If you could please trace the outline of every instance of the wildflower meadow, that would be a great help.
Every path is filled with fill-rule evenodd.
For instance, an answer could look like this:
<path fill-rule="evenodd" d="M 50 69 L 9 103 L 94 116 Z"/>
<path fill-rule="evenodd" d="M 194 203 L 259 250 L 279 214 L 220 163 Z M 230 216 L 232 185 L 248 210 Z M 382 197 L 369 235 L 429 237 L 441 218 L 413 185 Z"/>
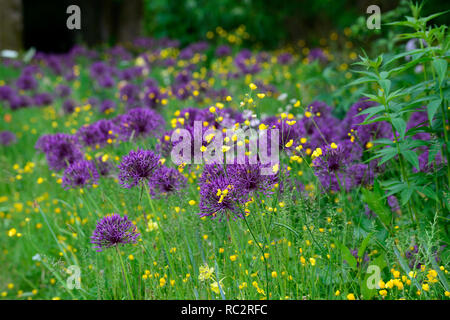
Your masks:
<path fill-rule="evenodd" d="M 96 46 L 76 45 L 67 52 L 55 54 L 32 49 L 0 60 L 0 299 L 67 300 L 163 300 L 168 299 L 217 300 L 445 300 L 450 298 L 449 271 L 450 146 L 449 77 L 450 40 L 446 24 L 435 24 L 436 18 L 449 18 L 449 11 L 424 15 L 424 4 L 402 1 L 396 9 L 382 13 L 381 30 L 370 42 L 360 40 L 378 31 L 367 29 L 365 11 L 362 20 L 317 38 L 317 43 L 301 39 L 272 48 L 245 45 L 253 36 L 244 24 L 228 31 L 220 26 L 207 31 L 201 40 L 187 42 L 167 37 L 140 37 L 121 44 Z"/>

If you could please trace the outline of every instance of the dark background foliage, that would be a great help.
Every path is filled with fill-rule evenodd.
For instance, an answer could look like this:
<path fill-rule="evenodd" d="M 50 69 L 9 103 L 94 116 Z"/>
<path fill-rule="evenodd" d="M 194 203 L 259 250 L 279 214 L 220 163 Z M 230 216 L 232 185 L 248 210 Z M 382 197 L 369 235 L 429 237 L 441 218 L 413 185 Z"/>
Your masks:
<path fill-rule="evenodd" d="M 243 46 L 257 46 L 269 49 L 300 39 L 306 40 L 311 45 L 317 45 L 320 38 L 328 36 L 331 31 L 340 31 L 356 23 L 360 28 L 355 32 L 361 41 L 368 42 L 373 41 L 373 35 L 380 35 L 387 31 L 383 28 L 377 32 L 365 28 L 366 10 L 370 4 L 380 5 L 382 15 L 397 7 L 404 0 L 252 0 L 86 0 L 0 0 L 0 49 L 26 49 L 33 47 L 40 51 L 55 52 L 65 52 L 78 42 L 89 46 L 130 42 L 138 36 L 167 37 L 180 40 L 182 46 L 205 39 L 206 33 L 220 27 L 227 31 L 231 31 L 243 25 L 250 36 L 244 41 Z M 72 4 L 80 5 L 82 30 L 68 30 L 66 26 L 67 13 L 66 8 Z M 449 9 L 448 1 L 440 0 L 425 0 L 424 15 Z M 436 24 L 448 24 L 448 14 L 435 20 Z"/>
<path fill-rule="evenodd" d="M 284 43 L 300 39 L 308 40 L 314 44 L 320 37 L 328 34 L 332 30 L 341 30 L 354 24 L 358 20 L 367 18 L 366 10 L 369 5 L 375 4 L 380 6 L 382 14 L 396 8 L 400 0 L 323 0 L 319 1 L 303 0 L 192 0 L 180 1 L 146 0 L 144 5 L 145 11 L 145 21 L 144 25 L 146 33 L 155 36 L 165 36 L 178 39 L 184 44 L 204 38 L 207 32 L 219 26 L 226 30 L 236 29 L 240 25 L 245 25 L 251 37 L 248 42 L 261 44 L 264 48 L 272 48 Z M 445 1 L 427 0 L 424 10 L 424 14 L 446 10 L 450 6 Z M 445 22 L 436 20 L 436 24 Z"/>

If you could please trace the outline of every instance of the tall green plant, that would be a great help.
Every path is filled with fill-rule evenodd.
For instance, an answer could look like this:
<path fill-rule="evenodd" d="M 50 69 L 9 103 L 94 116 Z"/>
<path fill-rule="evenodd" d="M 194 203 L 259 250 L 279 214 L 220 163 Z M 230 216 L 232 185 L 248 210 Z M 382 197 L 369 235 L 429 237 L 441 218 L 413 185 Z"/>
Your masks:
<path fill-rule="evenodd" d="M 379 159 L 379 165 L 387 162 L 398 163 L 400 176 L 381 183 L 388 195 L 399 194 L 402 204 L 407 206 L 411 219 L 411 223 L 416 226 L 419 214 L 416 204 L 424 198 L 433 199 L 441 213 L 448 212 L 448 203 L 442 201 L 450 183 L 450 170 L 448 164 L 450 148 L 448 144 L 449 128 L 448 97 L 449 99 L 448 77 L 449 39 L 447 35 L 447 26 L 433 26 L 427 25 L 431 20 L 448 12 L 437 13 L 426 17 L 420 17 L 421 5 L 410 3 L 412 16 L 405 16 L 406 20 L 393 22 L 387 25 L 411 28 L 413 32 L 401 33 L 396 36 L 397 41 L 415 39 L 421 48 L 402 52 L 393 56 L 381 55 L 371 60 L 365 53 L 357 64 L 367 69 L 355 71 L 363 76 L 349 85 L 369 83 L 376 91 L 363 94 L 378 104 L 359 113 L 367 115 L 362 125 L 383 121 L 390 123 L 394 139 L 381 139 L 374 141 L 375 146 L 372 159 Z M 416 111 L 422 111 L 425 104 L 428 118 L 428 122 L 407 130 L 407 120 L 409 115 Z M 423 67 L 423 79 L 414 84 L 399 81 L 419 65 Z M 432 172 L 424 173 L 419 170 L 419 152 L 425 148 L 429 151 L 428 167 L 433 168 Z M 430 140 L 422 140 L 412 137 L 421 132 L 430 133 Z M 436 158 L 439 151 L 442 155 L 444 166 L 439 167 Z M 404 58 L 410 56 L 409 62 Z"/>

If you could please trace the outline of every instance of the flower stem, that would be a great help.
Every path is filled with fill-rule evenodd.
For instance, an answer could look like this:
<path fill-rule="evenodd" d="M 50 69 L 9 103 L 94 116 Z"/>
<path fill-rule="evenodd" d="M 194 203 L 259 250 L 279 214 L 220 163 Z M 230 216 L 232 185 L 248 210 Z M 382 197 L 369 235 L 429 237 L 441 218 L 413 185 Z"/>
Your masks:
<path fill-rule="evenodd" d="M 252 230 L 250 227 L 245 215 L 245 213 L 244 212 L 243 218 L 255 242 L 259 248 L 261 252 L 264 262 L 265 266 L 266 282 L 267 299 L 269 300 L 270 299 L 269 286 L 268 266 L 268 263 L 265 257 L 264 251 L 262 247 L 261 247 Z"/>
<path fill-rule="evenodd" d="M 123 262 L 123 260 L 120 253 L 118 246 L 116 244 L 116 251 L 120 261 L 123 275 L 126 283 L 129 294 L 132 300 L 134 300 L 134 298 L 130 284 L 128 279 L 126 269 L 125 271 L 125 266 Z"/>

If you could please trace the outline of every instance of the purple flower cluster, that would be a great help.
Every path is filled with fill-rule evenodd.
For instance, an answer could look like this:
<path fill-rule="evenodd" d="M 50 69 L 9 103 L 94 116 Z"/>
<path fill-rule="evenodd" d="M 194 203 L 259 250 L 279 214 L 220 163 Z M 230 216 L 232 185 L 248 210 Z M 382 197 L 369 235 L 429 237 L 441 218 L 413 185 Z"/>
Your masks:
<path fill-rule="evenodd" d="M 200 184 L 200 216 L 202 217 L 209 216 L 215 218 L 219 217 L 219 222 L 224 216 L 228 219 L 231 215 L 233 218 L 242 217 L 242 210 L 239 206 L 248 201 L 248 194 L 243 190 L 233 184 L 236 181 L 226 175 L 223 168 L 221 168 L 217 165 L 211 164 L 209 165 L 205 165 L 201 183 Z M 218 174 L 213 175 L 213 172 Z"/>
<path fill-rule="evenodd" d="M 140 108 L 136 108 L 129 111 L 125 114 L 117 117 L 112 121 L 115 121 L 119 127 L 120 136 L 122 140 L 127 140 L 131 138 L 146 137 L 150 135 L 154 135 L 159 133 L 163 131 L 165 123 L 164 119 L 160 114 L 155 111 L 151 109 Z"/>
<path fill-rule="evenodd" d="M 243 207 L 252 195 L 258 195 L 258 193 L 269 194 L 271 190 L 279 180 L 278 174 L 266 175 L 262 174 L 263 165 L 259 163 L 253 164 L 247 159 L 245 164 L 233 164 L 229 165 L 209 164 L 205 165 L 199 181 L 200 187 L 200 216 L 210 216 L 214 218 L 219 217 L 220 221 L 224 216 L 242 217 Z"/>
<path fill-rule="evenodd" d="M 150 179 L 154 173 L 156 169 L 160 166 L 160 156 L 149 150 L 143 150 L 139 149 L 135 151 L 131 150 L 128 155 L 127 155 L 122 158 L 122 162 L 118 165 L 119 171 L 119 180 L 121 185 L 126 188 L 131 188 L 138 185 L 142 183 L 147 183 Z"/>
<path fill-rule="evenodd" d="M 0 145 L 7 146 L 14 144 L 17 140 L 16 136 L 13 132 L 9 131 L 1 131 L 0 134 Z"/>
<path fill-rule="evenodd" d="M 67 189 L 74 188 L 78 188 L 90 186 L 97 183 L 99 179 L 99 174 L 95 165 L 92 161 L 82 160 L 70 164 L 65 170 L 62 180 L 62 186 Z"/>
<path fill-rule="evenodd" d="M 311 62 L 318 60 L 320 63 L 324 63 L 324 64 L 328 62 L 328 59 L 324 52 L 321 48 L 314 48 L 309 52 L 308 56 L 308 60 Z"/>
<path fill-rule="evenodd" d="M 183 188 L 186 184 L 187 180 L 179 171 L 173 168 L 169 168 L 165 166 L 161 166 L 156 168 L 155 172 L 153 174 L 149 179 L 148 183 L 150 194 L 154 197 L 160 196 L 164 196 L 171 193 L 176 192 Z"/>
<path fill-rule="evenodd" d="M 370 260 L 369 256 L 367 252 L 365 253 L 362 259 L 358 257 L 358 249 L 353 249 L 352 251 L 351 249 L 351 253 L 357 260 L 357 266 L 359 267 L 362 261 L 363 265 L 364 264 L 369 262 Z"/>
<path fill-rule="evenodd" d="M 107 144 L 109 139 L 115 139 L 120 129 L 110 120 L 103 119 L 89 125 L 83 126 L 77 131 L 76 135 L 79 140 L 83 145 L 92 147 L 97 146 L 103 146 Z"/>
<path fill-rule="evenodd" d="M 44 153 L 45 153 L 49 168 L 52 170 L 58 171 L 64 169 L 69 165 L 83 158 L 83 154 L 80 146 L 76 137 L 68 134 L 59 133 L 52 135 L 45 135 L 39 138 L 35 146 L 39 150 Z"/>
<path fill-rule="evenodd" d="M 356 162 L 360 159 L 362 152 L 361 148 L 356 144 L 352 144 L 349 140 L 338 143 L 335 147 L 333 147 L 327 145 L 321 148 L 322 154 L 313 160 L 313 165 L 314 171 L 320 182 L 322 187 L 326 190 L 340 191 L 343 190 L 349 191 L 354 187 L 363 184 L 368 184 L 372 183 L 374 176 L 373 168 L 365 164 Z"/>
<path fill-rule="evenodd" d="M 355 141 L 359 143 L 364 149 L 368 142 L 376 139 L 385 138 L 389 138 L 393 137 L 391 127 L 387 122 L 376 122 L 371 124 L 365 125 L 360 125 L 365 119 L 367 115 L 357 115 L 361 112 L 367 109 L 376 105 L 376 103 L 368 100 L 368 98 L 361 98 L 359 101 L 352 105 L 343 121 L 343 125 L 344 131 L 340 134 L 342 134 L 343 138 L 347 135 L 352 135 L 355 137 Z"/>
<path fill-rule="evenodd" d="M 91 238 L 91 243 L 95 245 L 94 248 L 99 252 L 105 249 L 127 244 L 135 244 L 140 234 L 137 232 L 137 228 L 127 216 L 122 217 L 118 214 L 111 214 L 99 220 Z"/>
<path fill-rule="evenodd" d="M 93 63 L 90 68 L 90 74 L 91 78 L 95 80 L 98 85 L 103 88 L 110 88 L 114 86 L 115 82 L 113 76 L 115 72 L 114 68 L 111 67 L 105 63 L 101 61 L 98 61 Z"/>

